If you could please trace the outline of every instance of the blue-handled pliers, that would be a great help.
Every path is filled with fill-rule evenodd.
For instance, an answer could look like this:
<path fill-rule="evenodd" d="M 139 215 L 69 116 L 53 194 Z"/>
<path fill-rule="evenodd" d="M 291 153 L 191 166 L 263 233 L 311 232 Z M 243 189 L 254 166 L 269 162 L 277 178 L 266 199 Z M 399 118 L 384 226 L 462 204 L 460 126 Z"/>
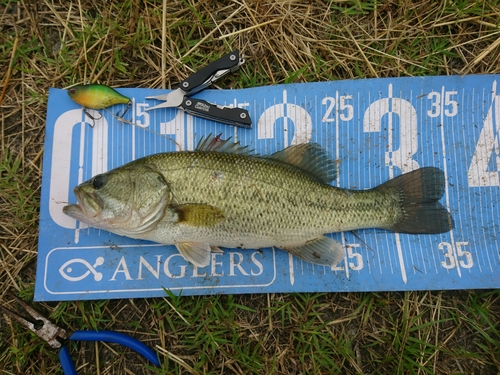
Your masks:
<path fill-rule="evenodd" d="M 64 344 L 64 340 L 81 341 L 99 341 L 117 343 L 130 348 L 142 355 L 159 368 L 160 363 L 156 353 L 143 343 L 130 336 L 121 333 L 110 331 L 102 331 L 82 330 L 76 331 L 69 335 L 64 329 L 52 323 L 34 309 L 18 298 L 14 296 L 17 301 L 26 311 L 33 318 L 33 322 L 22 317 L 10 310 L 0 305 L 0 310 L 8 316 L 33 332 L 38 336 L 47 342 L 49 346 L 55 349 L 60 349 L 58 356 L 60 360 L 64 375 L 77 375 L 76 369 L 71 359 L 68 348 Z"/>

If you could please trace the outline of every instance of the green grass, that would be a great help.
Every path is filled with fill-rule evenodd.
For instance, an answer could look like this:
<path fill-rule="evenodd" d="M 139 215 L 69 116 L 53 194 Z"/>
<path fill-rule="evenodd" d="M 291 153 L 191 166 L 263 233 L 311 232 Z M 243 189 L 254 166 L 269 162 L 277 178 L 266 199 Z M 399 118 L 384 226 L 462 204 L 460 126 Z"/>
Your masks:
<path fill-rule="evenodd" d="M 7 150 L 3 156 L 3 160 L 0 161 L 0 198 L 2 206 L 10 211 L 6 214 L 14 219 L 10 224 L 13 228 L 22 228 L 26 226 L 36 226 L 37 214 L 39 203 L 37 189 L 33 189 L 31 185 L 32 180 L 30 170 L 22 167 L 23 159 L 19 157 L 14 159 L 12 153 Z"/>
<path fill-rule="evenodd" d="M 0 113 L 0 292 L 2 303 L 10 302 L 7 290 L 32 303 L 34 288 L 43 141 L 48 88 L 92 81 L 120 87 L 169 87 L 232 48 L 241 48 L 247 62 L 235 74 L 224 79 L 224 87 L 250 87 L 293 82 L 441 74 L 500 73 L 499 46 L 482 55 L 498 40 L 500 2 L 327 1 L 307 2 L 181 0 L 167 3 L 166 45 L 162 45 L 162 1 L 115 0 L 101 3 L 92 0 L 35 2 L 0 0 L 0 72 L 7 72 L 17 36 L 18 40 L 10 77 L 0 75 L 1 87 L 10 78 Z M 113 344 L 70 343 L 71 354 L 81 374 L 399 374 L 499 374 L 500 368 L 500 291 L 411 292 L 399 293 L 318 293 L 257 295 L 175 296 L 166 292 L 164 298 L 38 303 L 36 307 L 66 329 L 109 329 L 128 333 L 159 351 L 163 369 L 154 369 L 131 350 Z M 0 374 L 62 374 L 56 353 L 31 333 L 2 316 L 0 320 Z M 237 35 L 233 32 L 254 27 Z"/>

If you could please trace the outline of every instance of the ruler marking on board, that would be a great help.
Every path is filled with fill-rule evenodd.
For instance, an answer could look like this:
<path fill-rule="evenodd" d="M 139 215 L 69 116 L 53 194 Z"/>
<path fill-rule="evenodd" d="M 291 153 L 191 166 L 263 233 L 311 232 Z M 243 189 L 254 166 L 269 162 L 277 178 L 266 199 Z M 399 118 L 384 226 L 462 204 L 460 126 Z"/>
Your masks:
<path fill-rule="evenodd" d="M 488 114 L 494 99 L 496 87 L 495 82 L 491 91 L 492 97 L 492 101 L 485 110 L 485 104 L 486 100 L 485 95 L 485 89 L 482 90 L 481 106 L 482 110 L 480 112 L 481 120 L 480 118 L 479 124 L 481 124 L 481 130 L 479 136 L 479 140 L 483 132 L 483 128 L 487 126 Z M 485 268 L 489 263 L 488 254 L 483 254 L 483 259 Z M 480 190 L 477 195 L 481 206 L 483 206 L 483 195 Z M 481 228 L 485 227 L 484 226 L 484 220 L 481 214 Z M 478 187 L 476 189 L 482 189 Z M 476 167 L 479 168 L 479 166 Z"/>
<path fill-rule="evenodd" d="M 443 170 L 445 178 L 445 207 L 449 210 L 450 206 L 449 199 L 448 172 L 447 161 L 446 138 L 445 131 L 445 112 L 444 108 L 445 102 L 445 86 L 441 86 L 440 109 L 440 123 L 441 141 L 441 145 L 443 164 Z M 456 246 L 453 233 L 453 229 L 449 233 L 450 237 L 451 247 L 454 260 L 454 264 L 459 277 L 462 277 L 460 263 L 459 265 Z"/>
<path fill-rule="evenodd" d="M 79 152 L 79 156 L 78 179 L 78 184 L 84 181 L 83 180 L 85 153 L 85 145 L 84 141 L 85 135 L 85 128 L 86 124 L 85 119 L 85 112 L 86 111 L 82 110 L 82 119 L 80 123 L 80 133 Z M 75 229 L 74 238 L 75 244 L 79 243 L 80 235 L 80 231 L 85 228 L 85 224 L 77 220 L 77 226 Z"/>
<path fill-rule="evenodd" d="M 136 159 L 136 126 L 131 126 L 131 159 L 132 161 Z M 135 105 L 132 105 L 132 113 L 134 119 L 135 117 Z M 114 119 L 113 117 L 113 121 L 114 123 Z"/>
<path fill-rule="evenodd" d="M 417 255 L 418 249 L 414 249 L 414 248 L 410 246 L 410 238 L 406 234 L 404 244 L 405 254 L 408 254 L 409 258 L 409 263 L 414 275 L 417 271 L 418 273 L 417 268 L 421 273 L 420 266 L 420 260 L 418 260 Z M 402 132 L 402 122 L 406 122 L 410 124 L 409 128 L 412 140 L 414 136 L 414 132 L 418 134 L 418 117 L 415 111 L 416 122 L 411 121 L 412 115 L 411 110 L 410 113 L 406 112 L 404 118 L 400 118 L 400 132 Z M 414 142 L 410 142 L 410 146 L 407 152 L 410 156 L 414 155 L 417 150 L 413 150 Z M 410 89 L 408 101 L 410 106 L 413 108 L 413 89 Z M 403 103 L 402 93 L 400 90 L 399 95 L 399 102 Z M 403 153 L 400 154 L 401 159 L 403 159 L 406 155 Z M 406 161 L 405 160 L 401 160 L 401 165 L 404 165 Z M 398 147 L 402 148 L 401 143 Z M 413 250 L 417 250 L 414 254 Z"/>
<path fill-rule="evenodd" d="M 461 185 L 460 184 L 457 177 L 458 175 L 458 171 L 459 163 L 452 163 L 447 169 L 446 178 L 446 188 L 450 190 L 450 186 Z M 470 275 L 470 268 L 468 268 L 466 262 L 462 268 L 461 261 L 460 256 L 462 255 L 458 253 L 459 246 L 460 248 L 468 242 L 456 241 L 455 237 L 455 233 L 453 231 L 449 233 L 452 236 L 457 253 L 458 263 L 457 267 L 460 267 L 461 272 L 465 272 L 467 271 Z M 449 127 L 455 130 L 456 124 L 456 114 L 458 114 L 458 108 L 455 115 L 449 117 Z M 450 148 L 450 161 L 452 155 L 454 160 L 456 160 L 457 148 Z M 456 144 L 455 132 L 451 131 L 452 144 Z M 450 185 L 450 178 L 453 179 L 453 170 L 454 168 L 455 183 L 454 185 Z M 446 207 L 448 211 L 451 211 L 451 205 L 449 202 L 449 193 Z M 459 211 L 458 218 L 458 222 L 461 223 L 462 221 L 462 216 Z M 453 88 L 454 95 L 458 95 L 458 91 Z M 448 172 L 451 171 L 452 175 Z"/>
<path fill-rule="evenodd" d="M 491 91 L 491 102 L 486 109 L 483 104 L 486 103 L 486 98 L 488 94 L 484 92 L 487 89 L 483 89 L 482 106 L 483 106 L 481 123 L 481 132 L 479 136 L 481 139 L 481 134 L 485 131 L 484 129 L 488 127 L 488 120 L 493 120 L 493 112 L 491 118 L 489 115 L 490 110 L 493 110 L 493 105 L 495 101 L 496 89 L 496 82 L 494 82 Z M 484 266 L 489 267 L 491 271 L 491 266 L 489 256 L 489 254 L 483 254 L 483 258 Z M 481 206 L 483 205 L 484 193 L 483 195 L 484 187 L 479 187 L 476 189 L 480 189 L 479 194 L 479 201 L 481 202 Z M 485 228 L 484 218 L 481 214 L 481 228 Z M 488 182 L 491 187 L 491 182 L 490 175 L 488 175 Z"/>
<path fill-rule="evenodd" d="M 393 124 L 394 108 L 393 85 L 389 83 L 388 88 L 388 99 L 389 105 L 388 109 L 389 113 L 388 120 L 388 132 L 389 130 L 388 140 L 389 160 L 389 179 L 394 179 L 394 159 L 393 130 L 394 132 Z M 406 284 L 408 281 L 407 274 L 403 252 L 401 242 L 401 237 L 399 233 L 394 234 L 395 239 L 398 259 L 401 275 L 402 281 Z M 399 125 L 401 129 L 401 122 Z M 398 119 L 401 121 L 401 118 Z"/>
<path fill-rule="evenodd" d="M 350 277 L 349 264 L 348 254 L 344 249 L 344 269 L 346 277 L 347 278 L 349 278 Z M 345 242 L 345 239 L 344 232 L 342 232 L 342 244 L 346 243 Z M 344 248 L 347 250 L 349 250 L 349 244 L 346 244 L 348 245 Z"/>
<path fill-rule="evenodd" d="M 491 95 L 492 95 L 491 106 L 488 110 L 488 112 L 491 111 L 491 116 L 489 117 L 491 120 L 491 131 L 493 135 L 493 148 L 492 152 L 490 156 L 491 156 L 495 153 L 495 149 L 498 149 L 498 135 L 496 131 L 495 122 L 496 122 L 498 113 L 500 110 L 497 106 L 500 102 L 499 97 L 496 92 L 497 86 L 495 81 L 492 86 Z M 492 271 L 492 267 L 490 255 L 488 252 L 486 255 L 488 262 L 489 269 Z M 491 195 L 492 191 L 490 188 L 490 201 L 493 201 Z M 495 185 L 495 182 L 492 183 L 490 179 L 490 186 Z M 490 125 L 485 123 L 484 126 Z M 500 126 L 497 123 L 497 127 Z M 497 172 L 499 170 L 497 166 Z M 500 119 L 497 120 L 500 121 Z M 498 159 L 498 153 L 497 156 Z M 497 176 L 498 179 L 498 173 Z"/>
<path fill-rule="evenodd" d="M 492 113 L 491 119 L 491 123 L 493 135 L 493 145 L 494 149 L 491 155 L 492 157 L 495 152 L 496 154 L 496 164 L 497 180 L 500 180 L 500 147 L 499 143 L 500 131 L 500 95 L 497 94 L 497 82 L 495 81 L 493 82 L 491 95 L 492 95 L 491 111 Z M 490 270 L 493 271 L 490 255 L 491 254 L 487 253 L 487 257 L 489 265 Z M 490 201 L 493 202 L 492 189 L 490 189 Z M 497 244 L 497 254 L 500 255 L 498 249 L 498 241 Z M 494 213 L 492 213 L 492 218 L 493 220 Z"/>
<path fill-rule="evenodd" d="M 429 132 L 431 133 L 429 141 L 431 150 L 431 155 L 433 156 L 439 154 L 436 143 L 434 138 L 436 137 L 434 130 L 435 127 L 432 118 L 429 113 L 432 109 L 432 104 L 429 99 L 432 91 L 424 94 L 426 98 L 425 105 L 422 105 L 423 108 L 425 108 L 425 115 L 427 120 L 429 124 L 430 130 Z M 436 251 L 430 251 L 433 255 L 434 266 L 436 275 L 439 275 L 443 269 L 442 268 L 442 264 L 440 258 L 440 254 L 439 250 L 436 255 Z M 433 166 L 437 166 L 438 160 L 433 160 L 428 164 Z M 448 273 L 448 270 L 445 271 Z"/>
<path fill-rule="evenodd" d="M 484 172 L 488 175 L 489 187 L 490 187 L 489 192 L 490 201 L 493 201 L 493 187 L 500 186 L 500 178 L 499 174 L 500 170 L 500 166 L 498 162 L 500 155 L 499 145 L 500 129 L 500 95 L 497 94 L 497 82 L 494 80 L 492 87 L 491 94 L 492 96 L 491 105 L 489 109 L 487 119 L 491 120 L 491 124 L 488 124 L 484 121 L 483 127 L 492 126 L 488 133 L 485 128 L 484 130 L 487 135 L 490 131 L 489 138 L 491 138 L 492 146 L 489 157 L 493 157 L 493 154 L 496 153 L 496 172 Z M 493 271 L 489 252 L 486 255 L 489 267 L 491 271 Z M 500 258 L 500 254 L 498 250 L 498 243 L 497 241 L 496 250 L 497 257 Z M 484 217 L 482 214 L 481 218 L 483 227 L 484 227 Z M 493 211 L 491 217 L 493 222 L 495 215 Z M 491 117 L 489 115 L 491 110 Z M 482 194 L 479 195 L 483 198 Z"/>
<path fill-rule="evenodd" d="M 379 251 L 378 247 L 377 247 L 373 250 L 377 253 L 374 255 L 378 261 L 378 266 L 380 275 L 384 274 L 383 273 L 382 264 L 382 260 L 381 256 L 382 256 L 384 252 Z"/>
<path fill-rule="evenodd" d="M 482 90 L 481 106 L 482 110 L 480 111 L 480 115 L 481 117 L 479 122 L 477 122 L 483 126 L 481 127 L 486 127 L 486 121 L 488 117 L 489 107 L 491 104 L 485 110 L 485 89 Z M 483 204 L 482 199 L 483 201 L 483 195 L 480 191 L 476 196 L 480 197 L 479 198 L 480 206 L 484 205 Z M 483 262 L 485 267 L 487 267 L 487 261 L 488 263 L 487 254 L 483 254 Z M 491 93 L 493 98 L 496 88 L 496 86 L 494 82 L 493 87 L 493 88 Z M 481 227 L 484 227 L 484 224 L 483 217 L 481 214 Z M 481 137 L 481 135 L 483 131 L 483 129 L 482 128 L 479 134 L 479 140 Z M 479 168 L 479 165 L 477 165 L 476 168 Z"/>
<path fill-rule="evenodd" d="M 475 88 L 472 88 L 470 96 L 466 94 L 466 90 L 462 88 L 462 103 L 467 103 L 466 108 L 462 107 L 461 116 L 462 120 L 461 121 L 462 124 L 467 124 L 465 116 L 467 112 L 471 113 L 472 118 L 476 117 L 473 110 L 474 106 L 475 96 Z M 468 206 L 472 208 L 473 197 L 474 193 L 468 184 L 467 177 L 466 178 L 467 190 L 466 197 L 468 201 Z M 471 129 L 472 134 L 468 134 L 470 133 L 463 130 L 462 135 L 463 146 L 468 144 L 468 139 L 473 139 L 474 128 Z M 472 254 L 473 259 L 477 259 L 477 263 L 478 267 L 480 273 L 483 273 L 483 262 L 479 254 Z M 474 230 L 471 233 L 472 238 L 471 242 L 474 243 L 481 242 L 481 240 L 476 240 L 476 234 Z M 461 213 L 458 213 L 459 217 L 462 218 Z M 458 162 L 457 165 L 458 168 Z M 458 171 L 457 174 L 458 177 Z"/>
<path fill-rule="evenodd" d="M 372 275 L 373 274 L 372 269 L 371 262 L 368 261 L 370 252 L 370 248 L 369 250 L 365 245 L 365 251 L 367 262 L 367 267 L 370 275 Z M 357 272 L 360 273 L 363 268 L 362 269 Z"/>
<path fill-rule="evenodd" d="M 418 241 L 418 248 L 420 257 L 422 264 L 422 268 L 424 269 L 420 270 L 426 275 L 430 273 L 429 265 L 429 261 L 424 253 L 424 248 L 422 242 L 423 241 Z M 417 120 L 415 126 L 417 127 L 416 131 L 418 133 L 422 126 L 423 122 L 423 107 L 424 106 L 420 105 L 420 114 L 417 118 Z M 415 103 L 417 103 L 419 98 L 423 91 L 422 88 L 415 98 Z M 419 143 L 417 139 L 417 150 L 415 150 L 412 154 L 412 155 L 417 153 Z M 412 103 L 413 101 L 413 90 L 412 92 Z M 417 240 L 412 243 L 417 243 Z M 433 254 L 434 256 L 434 252 L 430 252 Z"/>

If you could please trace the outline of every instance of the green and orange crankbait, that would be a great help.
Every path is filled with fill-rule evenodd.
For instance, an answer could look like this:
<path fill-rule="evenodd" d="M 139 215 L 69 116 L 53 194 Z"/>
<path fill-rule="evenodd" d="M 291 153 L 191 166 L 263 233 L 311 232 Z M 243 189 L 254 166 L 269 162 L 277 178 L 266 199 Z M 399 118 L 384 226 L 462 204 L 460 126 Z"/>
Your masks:
<path fill-rule="evenodd" d="M 68 89 L 68 93 L 71 99 L 77 103 L 89 109 L 102 109 L 117 104 L 131 104 L 131 99 L 121 94 L 112 88 L 101 84 L 89 84 L 87 85 L 78 85 Z"/>
<path fill-rule="evenodd" d="M 131 99 L 121 94 L 109 86 L 98 84 L 89 84 L 87 85 L 78 85 L 68 89 L 68 94 L 72 100 L 86 108 L 93 109 L 103 109 L 116 104 L 128 104 L 122 115 L 116 114 L 117 117 L 123 117 L 129 109 L 132 103 Z M 89 117 L 93 120 L 97 120 L 85 110 L 84 110 L 88 117 Z"/>

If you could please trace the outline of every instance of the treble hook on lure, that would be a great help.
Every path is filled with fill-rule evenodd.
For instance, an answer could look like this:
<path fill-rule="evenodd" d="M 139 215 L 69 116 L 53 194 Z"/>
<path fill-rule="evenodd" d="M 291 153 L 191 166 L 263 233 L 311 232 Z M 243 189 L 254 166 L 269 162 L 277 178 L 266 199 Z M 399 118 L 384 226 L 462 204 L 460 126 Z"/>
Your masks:
<path fill-rule="evenodd" d="M 89 84 L 85 85 L 78 85 L 68 89 L 68 94 L 71 99 L 78 104 L 79 104 L 86 108 L 93 109 L 103 109 L 116 104 L 127 104 L 125 111 L 120 115 L 116 114 L 117 117 L 123 117 L 129 109 L 132 103 L 131 99 L 121 94 L 112 88 L 108 86 L 100 84 Z M 90 118 L 95 121 L 96 119 L 85 110 L 85 114 Z"/>

